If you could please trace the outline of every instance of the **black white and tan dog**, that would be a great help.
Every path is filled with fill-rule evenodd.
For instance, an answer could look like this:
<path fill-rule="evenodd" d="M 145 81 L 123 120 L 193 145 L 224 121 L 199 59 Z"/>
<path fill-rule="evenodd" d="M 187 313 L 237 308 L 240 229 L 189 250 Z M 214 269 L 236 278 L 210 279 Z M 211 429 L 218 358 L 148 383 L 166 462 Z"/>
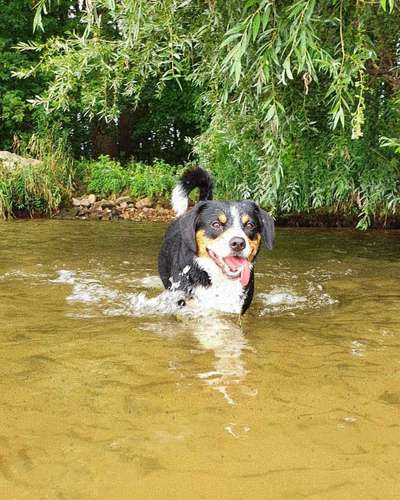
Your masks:
<path fill-rule="evenodd" d="M 262 238 L 268 249 L 272 249 L 274 234 L 274 225 L 272 217 L 252 201 L 212 201 L 213 182 L 209 174 L 204 170 L 198 167 L 186 172 L 174 189 L 172 195 L 172 204 L 177 216 L 167 230 L 159 255 L 159 274 L 166 289 L 182 291 L 187 299 L 193 298 L 208 307 L 227 312 L 244 313 L 251 304 L 254 291 L 254 266 Z M 188 211 L 188 197 L 193 188 L 199 188 L 200 193 L 199 202 Z M 184 305 L 185 299 L 180 302 Z"/>

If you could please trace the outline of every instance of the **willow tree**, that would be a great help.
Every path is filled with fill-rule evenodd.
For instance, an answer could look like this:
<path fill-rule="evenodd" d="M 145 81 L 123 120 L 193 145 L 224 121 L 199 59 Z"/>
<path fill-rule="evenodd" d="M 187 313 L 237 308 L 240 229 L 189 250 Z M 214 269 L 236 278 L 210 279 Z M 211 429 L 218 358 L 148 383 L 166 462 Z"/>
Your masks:
<path fill-rule="evenodd" d="M 166 81 L 187 82 L 199 89 L 198 112 L 210 117 L 208 129 L 192 143 L 199 160 L 215 172 L 221 192 L 233 196 L 252 196 L 264 205 L 278 212 L 293 212 L 313 209 L 342 210 L 359 215 L 360 225 L 366 227 L 372 218 L 396 212 L 399 206 L 399 162 L 396 156 L 400 134 L 399 105 L 400 10 L 395 0 L 335 0 L 324 2 L 313 0 L 284 1 L 258 0 L 88 0 L 70 3 L 69 15 L 80 19 L 80 29 L 63 37 L 54 37 L 41 44 L 24 44 L 19 49 L 40 51 L 40 65 L 19 71 L 18 76 L 25 77 L 42 71 L 50 82 L 45 93 L 34 100 L 49 110 L 68 110 L 71 94 L 79 90 L 84 113 L 113 121 L 118 116 L 123 98 L 137 103 L 148 79 L 157 81 L 157 92 L 161 93 Z M 38 0 L 34 27 L 41 30 L 43 17 L 51 7 L 50 0 Z"/>

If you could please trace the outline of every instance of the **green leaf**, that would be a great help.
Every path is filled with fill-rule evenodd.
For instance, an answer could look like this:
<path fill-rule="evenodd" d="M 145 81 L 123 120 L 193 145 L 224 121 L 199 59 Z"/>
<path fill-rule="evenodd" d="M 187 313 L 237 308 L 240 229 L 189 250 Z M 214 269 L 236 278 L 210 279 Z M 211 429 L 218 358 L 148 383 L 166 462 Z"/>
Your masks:
<path fill-rule="evenodd" d="M 291 80 L 293 79 L 293 76 L 290 65 L 290 57 L 286 58 L 283 64 L 283 68 L 284 68 L 288 78 Z"/>
<path fill-rule="evenodd" d="M 264 31 L 268 25 L 270 16 L 270 5 L 268 5 L 266 9 L 262 15 L 262 25 Z"/>
<path fill-rule="evenodd" d="M 254 16 L 252 24 L 252 29 L 253 41 L 255 41 L 257 37 L 259 30 L 261 21 L 261 17 L 259 13 L 258 13 Z"/>
<path fill-rule="evenodd" d="M 340 106 L 334 115 L 333 128 L 334 130 L 337 126 L 340 119 L 340 121 L 343 128 L 344 126 L 344 111 L 342 107 L 343 106 Z"/>
<path fill-rule="evenodd" d="M 220 46 L 222 48 L 230 44 L 233 40 L 237 39 L 237 38 L 242 36 L 242 33 L 238 32 L 240 33 L 235 33 L 225 38 L 224 39 Z"/>
<path fill-rule="evenodd" d="M 239 59 L 235 61 L 234 66 L 235 80 L 237 85 L 239 83 L 241 74 L 242 68 L 241 60 Z"/>
<path fill-rule="evenodd" d="M 269 109 L 265 118 L 265 121 L 268 122 L 275 116 L 276 112 L 276 108 L 274 104 L 272 104 Z"/>

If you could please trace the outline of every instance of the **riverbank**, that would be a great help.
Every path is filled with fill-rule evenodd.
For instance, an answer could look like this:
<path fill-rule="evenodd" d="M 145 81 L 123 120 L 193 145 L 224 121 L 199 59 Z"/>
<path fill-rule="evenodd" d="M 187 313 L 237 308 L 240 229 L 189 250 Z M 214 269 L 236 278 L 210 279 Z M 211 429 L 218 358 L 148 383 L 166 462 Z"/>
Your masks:
<path fill-rule="evenodd" d="M 122 196 L 115 198 L 106 199 L 102 198 L 98 199 L 94 193 L 89 195 L 77 198 L 72 198 L 72 206 L 61 209 L 52 215 L 53 218 L 62 219 L 99 220 L 103 221 L 118 220 L 129 220 L 139 222 L 147 221 L 151 222 L 168 221 L 173 219 L 175 215 L 168 202 L 162 199 L 158 200 L 148 197 L 136 199 L 129 196 Z"/>
<path fill-rule="evenodd" d="M 135 198 L 126 195 L 117 197 L 113 196 L 107 199 L 97 197 L 93 193 L 72 199 L 72 205 L 57 211 L 51 217 L 58 219 L 100 220 L 104 221 L 117 220 L 129 220 L 139 222 L 169 222 L 175 218 L 175 214 L 171 207 L 170 200 L 163 198 L 153 198 L 149 197 Z M 357 215 L 340 212 L 332 213 L 322 210 L 315 210 L 307 213 L 289 214 L 282 214 L 275 217 L 276 225 L 284 227 L 349 228 L 356 228 L 358 221 Z M 371 222 L 370 229 L 400 229 L 400 217 L 391 217 L 389 218 L 377 218 Z"/>
<path fill-rule="evenodd" d="M 171 209 L 170 198 L 172 190 L 185 167 L 168 165 L 160 161 L 156 161 L 151 165 L 132 163 L 124 167 L 107 157 L 101 157 L 96 161 L 69 162 L 63 154 L 51 152 L 41 156 L 45 159 L 40 162 L 34 159 L 22 157 L 8 152 L 0 152 L 0 218 L 46 218 L 92 220 L 108 221 L 113 220 L 128 220 L 140 222 L 167 222 L 174 219 L 175 215 Z M 394 229 L 400 228 L 400 215 L 395 209 L 397 205 L 392 202 L 390 210 L 379 204 L 372 210 L 363 206 L 361 197 L 353 194 L 348 203 L 330 203 L 320 208 L 305 208 L 297 207 L 298 212 L 291 212 L 287 206 L 278 201 L 275 205 L 275 218 L 277 226 L 292 227 L 351 227 L 363 229 L 371 228 Z M 217 191 L 215 198 L 220 199 L 241 198 L 236 192 Z M 222 184 L 216 178 L 216 186 Z"/>
<path fill-rule="evenodd" d="M 169 222 L 175 219 L 175 214 L 170 205 L 170 201 L 164 198 L 156 199 L 148 197 L 134 199 L 129 196 L 123 196 L 107 199 L 91 194 L 73 199 L 70 205 L 59 209 L 50 214 L 38 213 L 29 213 L 25 210 L 16 211 L 14 215 L 16 219 L 39 218 L 51 218 L 61 220 L 131 221 L 136 222 Z M 275 216 L 275 224 L 280 227 L 294 227 L 335 228 L 356 228 L 359 219 L 354 215 L 340 212 L 334 213 L 314 210 L 307 213 L 289 214 L 282 214 Z M 371 221 L 370 229 L 400 229 L 400 216 L 377 219 Z"/>

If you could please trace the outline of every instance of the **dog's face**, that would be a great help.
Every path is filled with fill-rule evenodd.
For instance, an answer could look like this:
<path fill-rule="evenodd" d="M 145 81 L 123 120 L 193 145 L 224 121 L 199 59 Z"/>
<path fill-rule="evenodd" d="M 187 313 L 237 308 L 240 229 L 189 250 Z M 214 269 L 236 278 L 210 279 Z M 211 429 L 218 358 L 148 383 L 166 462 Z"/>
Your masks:
<path fill-rule="evenodd" d="M 184 240 L 191 249 L 199 258 L 212 260 L 227 279 L 239 280 L 244 288 L 249 283 L 251 272 L 251 266 L 259 251 L 262 238 L 268 248 L 272 249 L 274 230 L 273 219 L 252 201 L 231 202 L 205 201 L 198 204 L 181 218 L 181 229 Z"/>

